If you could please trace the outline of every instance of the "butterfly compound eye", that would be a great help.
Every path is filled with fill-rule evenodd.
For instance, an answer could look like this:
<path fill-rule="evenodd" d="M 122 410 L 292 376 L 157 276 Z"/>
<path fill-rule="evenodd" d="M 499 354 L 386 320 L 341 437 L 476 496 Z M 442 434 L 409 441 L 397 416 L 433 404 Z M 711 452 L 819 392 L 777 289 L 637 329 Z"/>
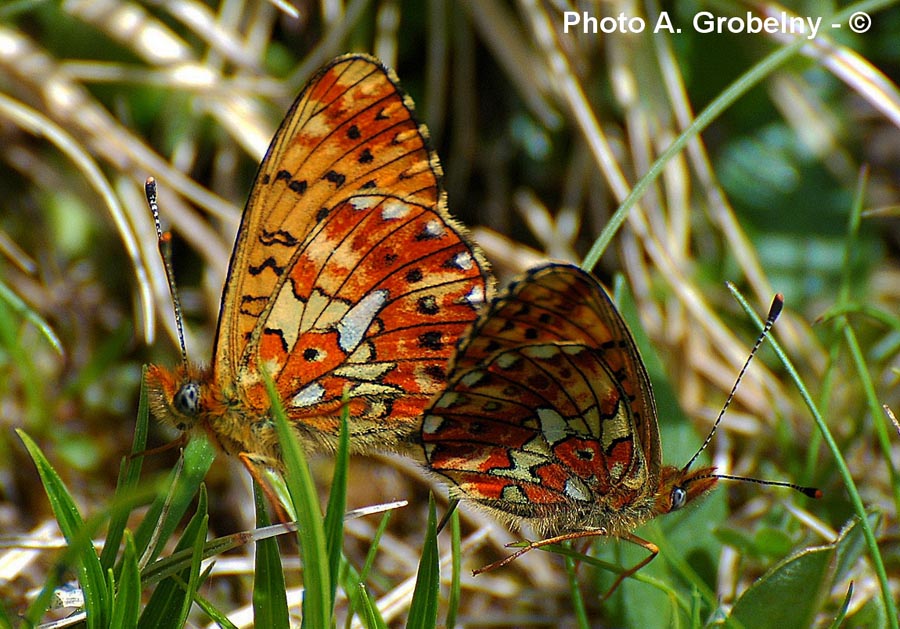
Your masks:
<path fill-rule="evenodd" d="M 176 410 L 185 415 L 193 416 L 197 414 L 199 409 L 199 384 L 195 382 L 189 382 L 182 385 L 173 398 L 173 404 Z"/>
<path fill-rule="evenodd" d="M 684 506 L 686 502 L 687 498 L 687 494 L 686 490 L 681 487 L 673 487 L 671 494 L 671 511 L 677 510 Z"/>

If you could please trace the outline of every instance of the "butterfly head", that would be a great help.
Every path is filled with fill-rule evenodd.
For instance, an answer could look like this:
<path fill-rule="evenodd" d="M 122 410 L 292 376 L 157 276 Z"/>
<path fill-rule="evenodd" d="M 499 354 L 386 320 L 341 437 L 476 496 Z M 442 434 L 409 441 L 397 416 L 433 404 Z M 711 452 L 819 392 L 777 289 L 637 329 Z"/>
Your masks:
<path fill-rule="evenodd" d="M 688 503 L 713 489 L 718 480 L 714 467 L 706 467 L 691 471 L 671 466 L 666 466 L 661 469 L 659 487 L 655 497 L 654 514 L 659 515 L 680 509 Z"/>
<path fill-rule="evenodd" d="M 201 400 L 201 374 L 199 369 L 191 365 L 182 366 L 172 371 L 154 365 L 148 368 L 146 380 L 150 409 L 158 421 L 169 425 L 183 432 L 190 432 L 195 426 L 199 418 L 202 405 Z"/>

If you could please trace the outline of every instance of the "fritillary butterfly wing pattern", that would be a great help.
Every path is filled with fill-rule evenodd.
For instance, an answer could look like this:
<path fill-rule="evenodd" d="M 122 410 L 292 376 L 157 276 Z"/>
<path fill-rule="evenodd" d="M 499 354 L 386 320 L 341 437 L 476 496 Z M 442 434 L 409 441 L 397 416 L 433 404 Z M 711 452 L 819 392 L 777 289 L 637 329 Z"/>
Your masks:
<path fill-rule="evenodd" d="M 394 74 L 366 55 L 349 55 L 335 59 L 312 78 L 287 114 L 262 163 L 244 211 L 223 294 L 212 366 L 208 370 L 190 366 L 173 372 L 154 366 L 147 373 L 152 406 L 156 417 L 185 431 L 203 430 L 227 452 L 279 459 L 261 371 L 272 376 L 290 419 L 308 448 L 330 450 L 336 444 L 342 395 L 346 389 L 350 398 L 351 447 L 355 452 L 395 448 L 406 442 L 428 400 L 445 384 L 447 363 L 459 337 L 475 319 L 490 287 L 485 259 L 450 215 L 440 183 L 442 174 L 436 155 L 429 150 L 426 129 L 415 121 L 412 101 L 402 93 Z"/>
<path fill-rule="evenodd" d="M 541 536 L 554 539 L 596 535 L 615 535 L 646 547 L 652 555 L 625 574 L 631 574 L 655 556 L 656 547 L 630 533 L 639 524 L 675 509 L 714 487 L 713 467 L 689 471 L 662 465 L 657 418 L 650 382 L 629 330 L 603 288 L 590 274 L 573 265 L 552 263 L 533 269 L 503 291 L 485 311 L 460 346 L 448 385 L 426 411 L 420 435 L 427 467 L 449 483 L 452 496 L 477 503 L 511 523 L 527 521 Z"/>
<path fill-rule="evenodd" d="M 531 269 L 520 279 L 511 283 L 502 296 L 493 301 L 463 338 L 451 364 L 451 375 L 470 370 L 500 350 L 545 343 L 578 343 L 597 348 L 630 402 L 632 422 L 646 461 L 650 464 L 650 473 L 655 474 L 659 469 L 661 455 L 656 417 L 657 413 L 649 378 L 631 334 L 607 293 L 591 275 L 571 265 L 550 264 Z"/>

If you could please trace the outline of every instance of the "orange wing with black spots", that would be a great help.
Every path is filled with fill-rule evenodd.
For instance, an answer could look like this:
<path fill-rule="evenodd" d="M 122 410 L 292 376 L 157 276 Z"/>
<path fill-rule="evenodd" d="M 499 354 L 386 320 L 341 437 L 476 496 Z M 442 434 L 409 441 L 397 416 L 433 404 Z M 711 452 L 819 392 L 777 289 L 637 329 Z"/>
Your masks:
<path fill-rule="evenodd" d="M 615 376 L 616 385 L 631 406 L 629 416 L 648 467 L 648 481 L 657 481 L 661 460 L 655 403 L 649 378 L 628 327 L 604 289 L 591 275 L 574 265 L 552 263 L 531 269 L 513 283 L 494 301 L 467 333 L 451 363 L 451 377 L 470 370 L 501 350 L 542 343 L 581 343 L 599 353 L 603 362 Z"/>
<path fill-rule="evenodd" d="M 512 521 L 527 520 L 543 536 L 602 533 L 625 536 L 640 523 L 673 508 L 672 492 L 689 486 L 688 499 L 703 493 L 716 484 L 710 469 L 689 472 L 661 465 L 661 451 L 655 403 L 647 374 L 629 330 L 602 286 L 588 273 L 573 265 L 552 263 L 531 270 L 504 290 L 488 307 L 465 336 L 452 363 L 450 382 L 427 410 L 420 435 L 427 467 L 450 483 L 452 495 L 475 502 Z"/>
<path fill-rule="evenodd" d="M 350 55 L 334 60 L 311 79 L 286 116 L 261 165 L 243 215 L 223 294 L 212 367 L 206 370 L 191 368 L 173 373 L 154 366 L 147 377 L 158 418 L 188 430 L 202 428 L 227 450 L 277 457 L 262 374 L 264 369 L 274 380 L 287 412 L 309 447 L 332 447 L 336 441 L 342 395 L 346 389 L 351 399 L 351 447 L 357 451 L 395 447 L 412 429 L 431 396 L 445 384 L 447 363 L 460 336 L 474 320 L 488 290 L 489 277 L 483 257 L 447 211 L 438 158 L 428 149 L 427 131 L 414 120 L 412 101 L 402 93 L 392 72 L 368 56 Z"/>

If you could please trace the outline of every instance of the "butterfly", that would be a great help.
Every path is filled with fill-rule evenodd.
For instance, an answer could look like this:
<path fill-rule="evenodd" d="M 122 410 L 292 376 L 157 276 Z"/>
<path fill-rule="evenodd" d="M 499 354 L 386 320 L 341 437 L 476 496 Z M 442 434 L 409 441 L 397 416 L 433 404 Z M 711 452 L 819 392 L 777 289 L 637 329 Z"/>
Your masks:
<path fill-rule="evenodd" d="M 331 61 L 310 80 L 287 113 L 260 166 L 243 213 L 224 288 L 211 365 L 205 368 L 186 362 L 173 369 L 149 366 L 146 379 L 152 412 L 158 420 L 188 434 L 204 433 L 226 453 L 250 454 L 277 466 L 280 457 L 263 373 L 272 378 L 292 426 L 307 449 L 328 451 L 336 448 L 344 392 L 349 398 L 351 451 L 362 452 L 402 447 L 431 397 L 445 384 L 447 364 L 459 336 L 473 322 L 489 291 L 490 277 L 482 254 L 448 212 L 438 157 L 429 149 L 427 130 L 415 120 L 412 101 L 402 91 L 394 74 L 372 57 L 353 53 Z"/>
<path fill-rule="evenodd" d="M 631 532 L 645 521 L 678 509 L 713 489 L 719 478 L 736 478 L 716 473 L 714 467 L 691 468 L 663 465 L 656 406 L 650 380 L 630 331 L 605 290 L 590 274 L 570 264 L 551 263 L 532 269 L 499 294 L 462 339 L 451 365 L 449 382 L 425 412 L 420 437 L 426 466 L 449 484 L 452 497 L 476 503 L 510 523 L 527 522 L 543 539 L 476 573 L 502 566 L 532 548 L 579 537 L 610 536 L 628 540 L 650 551 L 647 558 L 619 575 L 607 596 L 627 577 L 651 561 L 658 552 L 657 546 Z"/>

